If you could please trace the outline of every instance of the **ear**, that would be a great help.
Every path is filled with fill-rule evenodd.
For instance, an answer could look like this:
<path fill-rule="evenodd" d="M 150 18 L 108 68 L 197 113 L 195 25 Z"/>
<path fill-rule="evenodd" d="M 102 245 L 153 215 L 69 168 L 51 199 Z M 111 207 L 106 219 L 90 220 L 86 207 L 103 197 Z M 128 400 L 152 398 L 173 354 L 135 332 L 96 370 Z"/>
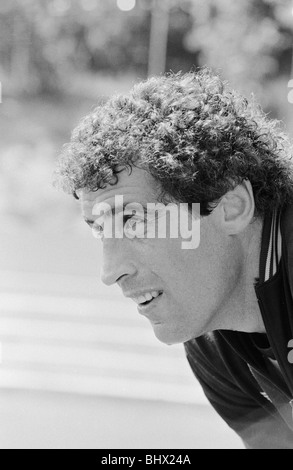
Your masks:
<path fill-rule="evenodd" d="M 252 221 L 254 217 L 255 209 L 255 205 L 253 191 L 251 184 L 249 180 L 244 180 L 241 184 L 237 186 L 232 190 L 225 194 L 221 200 L 219 206 L 219 213 L 221 226 L 226 233 L 230 235 L 235 235 L 245 230 Z"/>

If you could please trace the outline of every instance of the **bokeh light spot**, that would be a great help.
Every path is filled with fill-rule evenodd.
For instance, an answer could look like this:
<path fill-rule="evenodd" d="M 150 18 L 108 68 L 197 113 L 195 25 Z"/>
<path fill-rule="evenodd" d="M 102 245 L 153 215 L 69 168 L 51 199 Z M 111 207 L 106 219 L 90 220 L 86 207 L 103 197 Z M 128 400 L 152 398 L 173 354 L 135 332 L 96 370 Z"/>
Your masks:
<path fill-rule="evenodd" d="M 136 0 L 117 0 L 117 5 L 120 10 L 125 11 L 130 11 L 135 8 L 136 4 Z"/>

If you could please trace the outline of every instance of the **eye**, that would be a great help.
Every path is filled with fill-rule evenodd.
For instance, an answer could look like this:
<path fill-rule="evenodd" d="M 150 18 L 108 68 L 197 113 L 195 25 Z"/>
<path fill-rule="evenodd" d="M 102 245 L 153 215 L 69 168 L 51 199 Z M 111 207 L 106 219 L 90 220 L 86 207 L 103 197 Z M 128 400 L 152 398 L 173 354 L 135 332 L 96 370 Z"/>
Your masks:
<path fill-rule="evenodd" d="M 137 216 L 128 215 L 124 216 L 124 231 L 125 235 L 131 238 L 144 235 L 145 226 L 144 222 L 146 221 L 144 219 Z"/>
<path fill-rule="evenodd" d="M 98 239 L 102 239 L 104 235 L 104 229 L 102 225 L 95 223 L 92 228 L 92 233 L 94 237 Z"/>

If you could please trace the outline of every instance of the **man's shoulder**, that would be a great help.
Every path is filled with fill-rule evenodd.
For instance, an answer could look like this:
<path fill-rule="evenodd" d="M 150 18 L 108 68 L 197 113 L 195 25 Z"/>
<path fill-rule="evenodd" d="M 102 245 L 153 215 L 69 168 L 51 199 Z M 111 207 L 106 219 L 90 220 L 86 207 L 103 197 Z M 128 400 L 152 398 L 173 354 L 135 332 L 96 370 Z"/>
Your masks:
<path fill-rule="evenodd" d="M 236 332 L 235 333 L 238 336 L 234 337 L 234 332 L 227 332 L 218 330 L 204 335 L 198 338 L 190 340 L 184 344 L 186 356 L 194 371 L 198 371 L 204 373 L 204 371 L 209 371 L 213 376 L 218 375 L 228 378 L 234 382 L 235 380 L 235 374 L 239 376 L 240 372 L 245 379 L 251 381 L 251 374 L 249 370 L 248 364 L 244 357 L 241 353 L 237 352 L 231 343 L 231 338 L 233 338 L 234 347 L 241 339 L 241 335 Z"/>
<path fill-rule="evenodd" d="M 209 363 L 215 365 L 213 366 L 218 366 L 223 363 L 222 352 L 227 345 L 223 340 L 223 339 L 218 331 L 214 331 L 216 332 L 211 332 L 197 338 L 192 339 L 184 344 L 186 354 L 188 359 L 196 361 L 200 364 L 205 364 Z"/>

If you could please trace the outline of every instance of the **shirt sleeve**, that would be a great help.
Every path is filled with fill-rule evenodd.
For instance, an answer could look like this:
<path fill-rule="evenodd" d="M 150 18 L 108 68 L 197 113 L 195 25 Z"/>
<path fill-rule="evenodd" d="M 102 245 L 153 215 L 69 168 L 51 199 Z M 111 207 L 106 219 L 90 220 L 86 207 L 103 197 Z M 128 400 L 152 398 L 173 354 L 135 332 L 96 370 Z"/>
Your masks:
<path fill-rule="evenodd" d="M 239 436 L 247 449 L 293 449 L 293 433 L 282 419 L 273 405 L 262 395 L 258 385 L 251 373 L 248 366 L 240 357 L 236 357 L 232 348 L 230 352 L 233 356 L 234 368 L 236 360 L 239 373 L 239 377 L 235 377 L 231 372 L 212 336 L 208 335 L 185 343 L 185 350 L 188 361 L 194 374 L 200 383 L 207 398 L 216 411 Z"/>

